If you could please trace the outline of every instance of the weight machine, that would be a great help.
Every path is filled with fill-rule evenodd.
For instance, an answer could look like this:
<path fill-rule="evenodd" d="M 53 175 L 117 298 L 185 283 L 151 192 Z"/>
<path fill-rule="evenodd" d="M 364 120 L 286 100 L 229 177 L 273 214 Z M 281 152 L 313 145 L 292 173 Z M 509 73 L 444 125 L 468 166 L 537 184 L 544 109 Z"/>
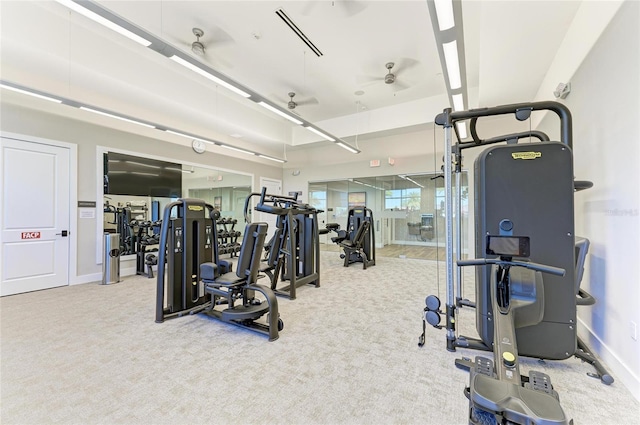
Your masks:
<path fill-rule="evenodd" d="M 457 112 L 447 109 L 436 117 L 436 124 L 444 126 L 445 136 L 445 159 L 444 164 L 445 198 L 446 304 L 444 313 L 440 309 L 440 300 L 434 296 L 427 296 L 422 335 L 418 345 L 424 345 L 424 324 L 446 329 L 446 348 L 453 352 L 458 347 L 494 351 L 498 313 L 495 308 L 492 292 L 493 269 L 489 267 L 476 269 L 476 300 L 471 302 L 462 296 L 462 288 L 461 191 L 462 151 L 469 148 L 489 147 L 478 156 L 474 165 L 475 197 L 475 248 L 477 257 L 484 256 L 486 261 L 499 261 L 484 252 L 485 236 L 498 234 L 498 223 L 507 216 L 518 223 L 519 233 L 530 235 L 534 254 L 532 261 L 543 264 L 553 264 L 566 271 L 563 276 L 551 275 L 546 277 L 539 294 L 543 308 L 541 319 L 530 325 L 514 328 L 514 337 L 518 342 L 518 352 L 513 354 L 545 359 L 563 360 L 574 355 L 593 365 L 603 383 L 608 384 L 614 381 L 577 335 L 577 322 L 576 305 L 589 303 L 580 300 L 578 268 L 580 257 L 576 255 L 576 244 L 581 240 L 574 235 L 574 192 L 591 186 L 590 182 L 574 181 L 573 170 L 571 114 L 564 105 L 554 102 L 534 102 Z M 546 110 L 554 112 L 560 119 L 562 142 L 551 142 L 545 133 L 534 131 L 516 133 L 483 140 L 478 137 L 476 126 L 479 117 L 513 114 L 520 122 L 529 119 L 531 111 Z M 480 339 L 458 335 L 456 327 L 458 308 L 473 307 L 476 312 L 476 326 Z M 470 120 L 470 131 L 473 141 L 452 143 L 452 132 L 456 122 Z M 518 144 L 519 139 L 536 138 L 541 142 Z M 473 369 L 473 365 L 459 360 L 457 364 Z M 445 316 L 445 326 L 439 326 L 441 313 Z M 528 424 L 526 416 L 518 419 Z M 496 368 L 501 359 L 496 358 Z"/>
<path fill-rule="evenodd" d="M 325 234 L 331 231 L 337 232 L 337 236 L 330 239 L 342 248 L 344 252 L 340 256 L 344 261 L 344 267 L 348 267 L 351 263 L 363 263 L 363 269 L 375 265 L 375 238 L 373 213 L 369 208 L 363 207 L 354 207 L 348 210 L 347 229 L 341 231 L 339 223 L 327 223 L 326 228 L 320 230 L 320 234 Z"/>
<path fill-rule="evenodd" d="M 297 296 L 296 291 L 299 286 L 306 285 L 320 286 L 320 257 L 318 220 L 317 216 L 320 211 L 309 205 L 301 203 L 295 197 L 267 194 L 265 186 L 260 193 L 252 193 L 246 198 L 244 210 L 245 221 L 249 222 L 249 206 L 251 198 L 255 196 L 260 197 L 254 210 L 277 215 L 276 228 L 274 235 L 264 248 L 267 252 L 266 265 L 260 270 L 270 277 L 272 290 L 278 295 L 294 300 Z M 284 286 L 278 287 L 278 282 L 287 282 Z"/>
<path fill-rule="evenodd" d="M 186 198 L 170 203 L 165 207 L 160 235 L 158 266 L 156 306 L 156 322 L 161 324 L 165 319 L 203 312 L 213 318 L 267 334 L 270 341 L 277 340 L 283 324 L 279 317 L 277 300 L 270 288 L 255 283 L 258 277 L 260 259 L 267 229 L 267 223 L 251 223 L 246 226 L 235 273 L 230 262 L 219 259 L 215 220 L 219 219 L 219 212 L 202 200 Z M 265 303 L 255 297 L 255 292 L 261 292 L 266 299 Z M 266 314 L 267 324 L 256 322 Z"/>

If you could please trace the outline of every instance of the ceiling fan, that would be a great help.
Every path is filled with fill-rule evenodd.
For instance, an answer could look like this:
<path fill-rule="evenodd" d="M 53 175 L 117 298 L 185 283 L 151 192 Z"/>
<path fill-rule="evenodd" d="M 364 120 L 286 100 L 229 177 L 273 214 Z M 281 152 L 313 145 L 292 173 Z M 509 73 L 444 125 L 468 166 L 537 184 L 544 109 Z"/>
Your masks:
<path fill-rule="evenodd" d="M 189 49 L 194 54 L 202 58 L 202 60 L 209 62 L 214 62 L 229 68 L 233 67 L 232 65 L 226 62 L 217 54 L 213 55 L 209 54 L 215 46 L 236 42 L 226 32 L 219 28 L 208 28 L 205 37 L 205 32 L 202 28 L 194 27 L 191 31 L 196 38 L 196 40 L 179 38 L 177 40 L 180 44 L 182 46 Z"/>
<path fill-rule="evenodd" d="M 294 97 L 296 96 L 296 92 L 289 92 L 288 95 L 290 99 L 287 103 L 287 105 L 288 109 L 293 110 L 298 106 L 317 104 L 319 103 L 317 99 L 313 97 L 305 100 L 302 100 L 294 101 Z"/>
<path fill-rule="evenodd" d="M 385 66 L 387 73 L 382 79 L 378 77 L 370 77 L 368 76 L 364 77 L 364 84 L 370 84 L 381 80 L 388 85 L 393 85 L 396 91 L 409 88 L 408 84 L 398 79 L 398 74 L 416 66 L 419 62 L 417 60 L 405 58 L 406 59 L 401 59 L 400 63 L 391 62 L 387 62 Z M 395 67 L 396 70 L 392 72 Z"/>
<path fill-rule="evenodd" d="M 201 38 L 204 34 L 203 30 L 199 28 L 193 28 L 192 31 L 193 33 L 197 38 L 198 39 L 191 44 L 191 48 L 192 52 L 199 56 L 204 56 L 206 50 L 204 44 L 200 42 L 200 36 Z"/>

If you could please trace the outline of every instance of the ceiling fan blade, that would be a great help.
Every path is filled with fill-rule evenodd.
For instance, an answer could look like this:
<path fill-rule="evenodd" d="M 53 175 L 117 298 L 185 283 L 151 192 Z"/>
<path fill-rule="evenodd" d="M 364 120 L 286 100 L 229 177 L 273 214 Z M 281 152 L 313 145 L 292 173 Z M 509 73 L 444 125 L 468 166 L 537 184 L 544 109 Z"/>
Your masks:
<path fill-rule="evenodd" d="M 407 70 L 415 67 L 419 65 L 421 63 L 420 62 L 414 59 L 410 58 L 401 58 L 396 64 L 394 68 L 396 75 L 399 73 L 402 73 Z"/>
<path fill-rule="evenodd" d="M 306 16 L 310 14 L 311 14 L 317 3 L 316 1 L 306 1 L 304 6 L 301 12 L 302 15 Z"/>
<path fill-rule="evenodd" d="M 343 0 L 337 3 L 342 5 L 344 10 L 345 15 L 349 17 L 353 16 L 363 11 L 366 7 L 366 5 L 359 1 L 353 0 Z"/>
<path fill-rule="evenodd" d="M 367 85 L 369 85 L 376 82 L 380 82 L 384 80 L 384 78 L 371 76 L 369 75 L 359 75 L 361 76 L 356 76 L 356 82 L 358 86 Z"/>
<path fill-rule="evenodd" d="M 397 92 L 397 91 L 401 91 L 406 89 L 410 87 L 409 85 L 401 81 L 398 81 L 396 78 L 396 80 L 393 84 L 393 90 Z"/>
<path fill-rule="evenodd" d="M 310 105 L 314 105 L 319 104 L 319 101 L 314 97 L 303 100 L 299 101 L 299 102 L 297 101 L 298 106 Z"/>
<path fill-rule="evenodd" d="M 203 44 L 208 45 L 222 45 L 231 44 L 237 42 L 225 31 L 219 27 L 211 28 L 206 30 L 204 35 L 200 40 Z"/>

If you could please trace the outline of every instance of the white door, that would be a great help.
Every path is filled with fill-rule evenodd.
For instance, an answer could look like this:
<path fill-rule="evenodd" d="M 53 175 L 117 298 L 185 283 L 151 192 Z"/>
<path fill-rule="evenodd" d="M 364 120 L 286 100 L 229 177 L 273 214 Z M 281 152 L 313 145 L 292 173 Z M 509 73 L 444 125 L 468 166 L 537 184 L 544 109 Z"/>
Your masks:
<path fill-rule="evenodd" d="M 260 177 L 260 184 L 261 186 L 257 192 L 261 192 L 263 187 L 266 187 L 266 193 L 274 195 L 282 195 L 282 183 L 280 180 L 276 180 Z M 267 234 L 265 238 L 265 243 L 269 241 L 273 235 L 275 231 L 276 225 L 277 215 L 261 212 L 258 216 L 258 221 L 265 222 L 268 224 L 268 229 Z"/>
<path fill-rule="evenodd" d="M 70 153 L 68 148 L 11 139 L 2 137 L 1 142 L 2 184 L 2 194 L 0 266 L 0 295 L 3 296 L 67 285 L 69 281 L 69 239 L 68 234 L 70 222 L 69 200 L 70 196 Z"/>

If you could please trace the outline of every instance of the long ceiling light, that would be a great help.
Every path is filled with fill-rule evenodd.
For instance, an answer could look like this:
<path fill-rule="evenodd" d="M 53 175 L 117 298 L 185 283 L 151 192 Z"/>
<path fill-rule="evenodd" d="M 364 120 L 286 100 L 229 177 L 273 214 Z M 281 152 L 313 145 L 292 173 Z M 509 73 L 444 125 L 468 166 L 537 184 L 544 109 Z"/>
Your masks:
<path fill-rule="evenodd" d="M 56 99 L 51 95 L 46 93 L 13 83 L 0 80 L 0 87 L 15 91 L 20 93 L 41 98 L 47 98 L 54 99 L 59 103 L 108 117 L 154 129 L 187 138 L 191 140 L 196 139 L 204 142 L 258 157 L 280 163 L 284 163 L 287 161 L 269 155 L 265 155 L 258 152 L 248 150 L 234 147 L 225 143 L 209 139 L 193 134 L 189 134 L 179 130 L 168 128 L 165 126 L 149 122 L 143 122 L 132 117 L 128 117 L 100 108 L 90 105 L 86 105 L 71 99 L 60 97 Z"/>
<path fill-rule="evenodd" d="M 61 99 L 58 99 L 41 94 L 34 91 L 30 91 L 22 89 L 10 84 L 5 82 L 1 82 L 0 87 L 13 91 L 24 94 L 41 99 L 57 103 L 62 103 Z"/>
<path fill-rule="evenodd" d="M 457 40 L 452 41 L 447 43 L 442 44 L 444 54 L 449 81 L 451 90 L 455 90 L 461 88 L 462 83 L 461 82 L 460 68 L 458 55 Z"/>
<path fill-rule="evenodd" d="M 267 159 L 273 161 L 279 162 L 282 163 L 286 162 L 285 160 L 269 156 L 261 154 L 256 155 L 259 156 L 261 158 Z"/>
<path fill-rule="evenodd" d="M 453 111 L 464 111 L 467 107 L 466 67 L 464 53 L 464 32 L 462 22 L 462 9 L 461 0 L 427 0 L 432 26 L 437 43 L 442 67 L 446 74 L 445 82 Z M 465 122 L 459 122 L 456 127 L 458 136 L 462 139 L 467 138 L 467 131 Z"/>
<path fill-rule="evenodd" d="M 435 7 L 438 20 L 439 30 L 444 31 L 454 27 L 455 23 L 452 0 L 434 0 Z"/>
<path fill-rule="evenodd" d="M 164 130 L 169 133 L 187 138 L 191 139 L 195 139 L 209 144 L 215 144 L 214 142 L 191 135 L 184 133 L 168 129 Z"/>
<path fill-rule="evenodd" d="M 336 142 L 337 145 L 347 150 L 352 153 L 359 153 L 359 150 L 356 149 L 345 143 L 341 142 Z"/>
<path fill-rule="evenodd" d="M 454 111 L 460 111 L 464 110 L 464 101 L 463 94 L 459 93 L 452 96 L 453 107 Z"/>
<path fill-rule="evenodd" d="M 102 111 L 91 107 L 81 106 L 80 105 L 79 109 L 95 113 L 101 115 L 109 117 L 136 124 L 149 128 L 157 128 L 153 125 L 147 124 L 133 119 L 122 117 L 124 116 L 117 115 L 113 113 Z"/>
<path fill-rule="evenodd" d="M 274 113 L 296 124 L 308 127 L 314 125 L 302 118 L 291 115 L 284 109 L 265 101 L 264 97 L 199 61 L 189 56 L 184 52 L 136 25 L 120 17 L 93 0 L 55 0 L 61 4 L 121 34 L 125 35 L 135 41 L 168 58 L 186 68 L 226 88 L 243 97 L 248 98 Z M 360 150 L 350 146 L 345 142 L 334 136 L 328 136 L 348 147 L 350 152 L 360 153 Z"/>
<path fill-rule="evenodd" d="M 303 124 L 303 122 L 296 118 L 282 111 L 267 103 L 263 101 L 258 102 L 258 104 L 263 107 L 292 122 L 299 125 Z"/>
<path fill-rule="evenodd" d="M 468 137 L 466 126 L 466 122 L 462 121 L 461 122 L 457 122 L 456 125 L 458 132 L 458 136 L 461 138 L 459 139 L 464 139 Z"/>
<path fill-rule="evenodd" d="M 335 138 L 332 137 L 328 135 L 313 127 L 309 126 L 305 126 L 305 128 L 318 135 L 324 138 L 329 141 L 335 142 L 336 141 Z"/>
<path fill-rule="evenodd" d="M 124 36 L 146 47 L 150 46 L 152 42 L 132 32 L 94 12 L 88 9 L 85 5 L 89 3 L 81 4 L 71 0 L 56 0 L 57 2 L 90 19 Z"/>
<path fill-rule="evenodd" d="M 228 145 L 221 145 L 221 147 L 238 152 L 246 154 L 255 154 L 255 153 L 248 150 L 243 149 Z"/>
<path fill-rule="evenodd" d="M 250 94 L 245 91 L 238 88 L 231 84 L 208 72 L 202 69 L 196 65 L 176 55 L 172 55 L 170 59 L 181 65 L 218 84 L 246 98 L 250 98 L 252 94 Z"/>

